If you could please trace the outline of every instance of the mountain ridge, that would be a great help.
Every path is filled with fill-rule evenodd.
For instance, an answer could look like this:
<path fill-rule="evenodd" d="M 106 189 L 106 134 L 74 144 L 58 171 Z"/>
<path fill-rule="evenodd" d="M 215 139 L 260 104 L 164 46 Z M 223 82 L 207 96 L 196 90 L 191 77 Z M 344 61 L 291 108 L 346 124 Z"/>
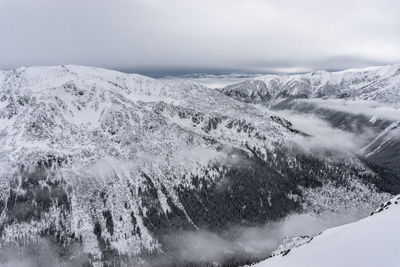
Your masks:
<path fill-rule="evenodd" d="M 52 245 L 66 248 L 64 261 L 71 259 L 72 245 L 81 247 L 80 253 L 87 255 L 89 264 L 100 265 L 133 260 L 137 264 L 144 264 L 147 255 L 169 252 L 168 233 L 206 229 L 218 232 L 230 224 L 246 225 L 259 224 L 281 219 L 293 212 L 323 212 L 329 210 L 351 209 L 357 204 L 365 210 L 387 198 L 384 177 L 370 169 L 355 157 L 346 162 L 332 158 L 321 158 L 304 152 L 291 141 L 298 133 L 284 120 L 209 88 L 189 82 L 166 84 L 144 76 L 79 66 L 24 68 L 3 72 L 0 81 L 0 198 L 2 246 L 27 244 L 45 238 L 51 240 Z M 349 204 L 343 198 L 353 200 Z"/>
<path fill-rule="evenodd" d="M 282 75 L 268 75 L 257 77 L 241 83 L 228 86 L 220 90 L 225 94 L 246 102 L 267 104 L 273 100 L 290 97 L 299 98 L 330 97 L 338 97 L 348 99 L 353 99 L 374 100 L 388 104 L 398 105 L 400 93 L 400 64 L 392 64 L 392 65 L 346 70 L 335 72 L 319 71 L 302 74 Z"/>

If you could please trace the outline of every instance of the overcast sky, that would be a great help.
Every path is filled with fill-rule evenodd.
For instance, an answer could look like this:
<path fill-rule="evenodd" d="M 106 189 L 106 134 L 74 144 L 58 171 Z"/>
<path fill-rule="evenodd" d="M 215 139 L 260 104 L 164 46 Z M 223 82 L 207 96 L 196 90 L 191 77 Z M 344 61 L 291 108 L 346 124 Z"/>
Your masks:
<path fill-rule="evenodd" d="M 318 69 L 339 69 L 396 63 L 400 62 L 400 0 L 196 0 L 0 0 L 0 69 L 7 69 L 20 66 L 74 64 L 90 65 L 116 69 L 131 72 L 196 72 L 200 71 L 219 72 L 239 71 L 256 72 L 300 72 Z"/>

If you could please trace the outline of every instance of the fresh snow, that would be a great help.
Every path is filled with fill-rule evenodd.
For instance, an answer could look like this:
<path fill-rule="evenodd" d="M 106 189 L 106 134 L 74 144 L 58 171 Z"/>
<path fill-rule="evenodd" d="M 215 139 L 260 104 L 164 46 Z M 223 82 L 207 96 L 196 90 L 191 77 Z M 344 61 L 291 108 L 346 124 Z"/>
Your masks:
<path fill-rule="evenodd" d="M 319 71 L 305 74 L 279 75 L 267 75 L 253 78 L 243 82 L 227 86 L 220 90 L 224 93 L 237 99 L 241 99 L 247 102 L 260 103 L 269 104 L 280 98 L 291 97 L 312 98 L 331 97 L 337 97 L 355 100 L 373 100 L 382 103 L 400 106 L 400 64 L 394 64 L 392 65 L 366 68 L 362 69 L 353 69 L 336 72 Z"/>
<path fill-rule="evenodd" d="M 7 244 L 19 239 L 34 240 L 40 237 L 40 232 L 54 226 L 59 231 L 82 238 L 83 250 L 98 258 L 102 256 L 98 238 L 93 230 L 95 222 L 101 225 L 101 238 L 110 242 L 110 247 L 122 254 L 136 255 L 144 249 L 149 252 L 160 251 L 161 245 L 144 220 L 148 204 L 139 192 L 150 184 L 155 190 L 162 211 L 165 215 L 175 207 L 192 223 L 178 196 L 177 187 L 184 186 L 191 187 L 191 176 L 206 176 L 211 180 L 218 178 L 218 170 L 210 170 L 209 165 L 213 160 L 227 158 L 230 149 L 238 149 L 250 155 L 249 146 L 263 153 L 274 147 L 289 144 L 296 135 L 284 122 L 266 110 L 261 111 L 252 105 L 238 101 L 216 90 L 188 81 L 171 81 L 167 83 L 139 75 L 81 66 L 60 66 L 21 68 L 0 73 L 0 199 L 4 204 L 8 201 L 13 190 L 23 195 L 23 172 L 50 160 L 52 168 L 40 183 L 65 182 L 70 198 L 70 216 L 63 216 L 64 210 L 54 207 L 39 220 L 31 223 L 13 221 L 7 225 L 7 210 L 3 209 L 0 218 L 0 224 L 4 226 L 2 241 Z M 323 186 L 326 190 L 303 191 L 309 204 L 304 211 L 336 210 L 343 197 L 353 201 L 353 205 L 361 202 L 372 205 L 387 195 L 363 184 L 350 194 L 346 188 L 333 192 L 327 184 Z M 113 220 L 113 234 L 108 229 L 104 211 L 111 213 Z M 126 222 L 137 221 L 131 228 L 126 227 Z"/>
<path fill-rule="evenodd" d="M 287 250 L 280 251 L 278 255 L 270 258 L 258 264 L 253 267 L 351 267 L 396 267 L 400 266 L 399 239 L 400 241 L 400 195 L 395 197 L 370 216 L 357 222 L 329 229 L 300 246 Z"/>

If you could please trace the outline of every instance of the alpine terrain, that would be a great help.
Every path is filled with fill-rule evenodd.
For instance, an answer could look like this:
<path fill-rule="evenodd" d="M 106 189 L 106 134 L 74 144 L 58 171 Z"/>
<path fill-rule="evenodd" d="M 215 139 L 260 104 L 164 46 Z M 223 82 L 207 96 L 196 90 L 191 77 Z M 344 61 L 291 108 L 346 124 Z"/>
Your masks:
<path fill-rule="evenodd" d="M 400 64 L 330 73 L 322 71 L 296 75 L 270 75 L 257 77 L 220 89 L 212 89 L 190 81 L 162 81 L 139 75 L 82 66 L 68 65 L 64 66 L 21 68 L 0 72 L 0 228 L 1 242 L 0 263 L 46 266 L 51 258 L 50 266 L 228 266 L 240 266 L 268 258 L 272 251 L 251 249 L 234 238 L 231 229 L 261 226 L 280 221 L 294 214 L 311 214 L 317 217 L 326 214 L 351 213 L 358 219 L 367 215 L 385 201 L 400 193 L 400 111 Z M 233 242 L 218 255 L 201 254 L 196 258 L 182 252 L 188 246 L 182 238 L 190 233 L 204 233 Z M 321 249 L 329 249 L 331 244 L 337 244 L 332 233 L 350 231 L 353 225 L 325 232 L 286 256 L 290 259 L 321 252 L 313 248 L 321 242 Z M 392 208 L 356 224 L 385 228 L 398 209 Z M 320 140 L 320 130 L 328 130 L 335 135 Z M 301 122 L 318 122 L 318 127 L 302 127 Z"/>
<path fill-rule="evenodd" d="M 400 235 L 398 221 L 400 196 L 397 196 L 385 203 L 369 217 L 354 223 L 330 229 L 313 238 L 306 237 L 300 238 L 294 238 L 295 242 L 288 243 L 277 251 L 275 256 L 259 264 L 253 265 L 255 267 L 267 267 L 302 266 L 307 267 L 330 266 L 363 266 L 367 267 L 384 266 L 396 266 L 400 262 L 400 258 L 397 249 L 398 238 Z M 298 241 L 303 239 L 303 243 Z"/>

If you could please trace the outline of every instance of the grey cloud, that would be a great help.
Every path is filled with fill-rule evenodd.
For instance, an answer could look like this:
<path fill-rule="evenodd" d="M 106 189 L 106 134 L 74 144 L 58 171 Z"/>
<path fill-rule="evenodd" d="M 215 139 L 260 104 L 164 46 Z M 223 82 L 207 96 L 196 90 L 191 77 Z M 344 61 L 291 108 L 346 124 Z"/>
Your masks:
<path fill-rule="evenodd" d="M 400 38 L 398 34 L 400 3 L 395 0 L 374 1 L 370 0 L 328 1 L 307 0 L 303 1 L 221 0 L 188 1 L 174 0 L 119 0 L 111 1 L 101 0 L 71 1 L 34 0 L 0 0 L 0 68 L 9 68 L 24 65 L 42 65 L 75 64 L 92 65 L 129 71 L 174 70 L 183 70 L 187 69 L 278 72 L 293 72 L 317 69 L 333 69 L 364 66 L 368 64 L 382 64 L 400 61 Z"/>

